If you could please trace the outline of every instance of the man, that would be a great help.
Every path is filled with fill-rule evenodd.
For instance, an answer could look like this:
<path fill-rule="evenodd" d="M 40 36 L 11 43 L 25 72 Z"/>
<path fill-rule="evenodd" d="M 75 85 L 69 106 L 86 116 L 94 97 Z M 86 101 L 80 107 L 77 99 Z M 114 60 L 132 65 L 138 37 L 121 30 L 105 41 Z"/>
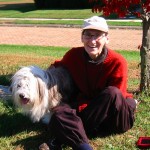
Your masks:
<path fill-rule="evenodd" d="M 61 66 L 67 69 L 70 74 L 71 75 L 76 87 L 76 93 L 74 98 L 70 99 L 69 103 L 58 106 L 53 109 L 54 114 L 51 119 L 50 126 L 51 131 L 54 139 L 56 139 L 49 143 L 47 147 L 51 150 L 57 150 L 61 149 L 61 143 L 70 146 L 74 150 L 92 150 L 92 148 L 89 144 L 87 135 L 90 136 L 107 135 L 115 133 L 123 133 L 132 128 L 134 120 L 134 112 L 136 105 L 136 103 L 132 95 L 127 92 L 127 63 L 125 59 L 119 54 L 112 50 L 107 47 L 109 41 L 108 34 L 108 26 L 105 19 L 97 16 L 94 16 L 90 18 L 85 20 L 82 31 L 81 39 L 84 46 L 82 47 L 73 48 L 67 52 L 64 56 L 61 61 L 57 61 L 52 65 L 56 67 Z"/>

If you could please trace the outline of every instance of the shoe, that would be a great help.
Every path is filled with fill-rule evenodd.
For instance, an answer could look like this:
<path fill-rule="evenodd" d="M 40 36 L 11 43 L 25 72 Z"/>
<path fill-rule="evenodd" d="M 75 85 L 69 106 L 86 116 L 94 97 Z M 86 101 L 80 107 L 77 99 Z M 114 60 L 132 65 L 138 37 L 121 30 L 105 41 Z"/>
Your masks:
<path fill-rule="evenodd" d="M 136 109 L 138 108 L 138 104 L 139 105 L 141 101 L 140 101 L 136 99 L 134 99 L 136 104 Z"/>
<path fill-rule="evenodd" d="M 39 150 L 50 150 L 49 146 L 45 143 L 44 143 L 39 146 Z"/>
<path fill-rule="evenodd" d="M 51 139 L 53 140 L 49 140 L 48 143 L 44 143 L 39 146 L 39 150 L 62 150 L 60 143 L 55 139 Z"/>

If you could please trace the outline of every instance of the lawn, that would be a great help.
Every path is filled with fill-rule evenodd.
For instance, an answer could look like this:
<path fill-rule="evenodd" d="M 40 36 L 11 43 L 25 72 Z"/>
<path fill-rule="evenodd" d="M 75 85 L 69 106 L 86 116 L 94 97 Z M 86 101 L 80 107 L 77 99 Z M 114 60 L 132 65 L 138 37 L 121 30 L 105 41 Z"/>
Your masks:
<path fill-rule="evenodd" d="M 33 0 L 11 0 L 3 1 L 5 0 L 0 0 L 1 7 L 0 12 L 0 24 L 61 24 L 82 25 L 83 21 L 83 19 L 88 18 L 94 15 L 100 16 L 102 14 L 100 13 L 92 13 L 91 9 L 76 9 L 72 10 L 56 9 L 43 9 L 39 10 L 35 8 Z M 108 25 L 116 26 L 141 26 L 141 22 L 135 22 L 133 18 L 132 21 L 123 22 L 115 21 L 108 21 Z M 54 19 L 59 19 L 57 20 L 29 20 L 26 18 L 30 18 Z M 62 20 L 60 19 L 82 19 L 80 20 Z M 4 19 L 1 18 L 14 18 L 14 20 Z M 21 20 L 24 18 L 26 20 Z M 113 18 L 113 16 L 109 17 L 112 18 Z M 16 19 L 19 18 L 21 19 Z"/>
<path fill-rule="evenodd" d="M 20 110 L 15 108 L 13 104 L 11 99 L 7 101 L 0 99 L 0 150 L 38 150 L 38 146 L 43 142 L 48 140 L 49 136 L 49 130 L 41 123 L 32 123 L 29 118 L 21 114 Z M 32 0 L 0 0 L 0 18 L 6 17 L 7 18 L 44 18 L 46 19 L 51 18 L 60 19 L 58 20 L 47 20 L 43 21 L 31 20 L 20 20 L 16 19 L 12 20 L 0 20 L 0 24 L 6 24 L 10 23 L 15 24 L 64 24 L 81 25 L 83 19 L 95 15 L 99 15 L 101 14 L 92 13 L 90 9 L 76 10 L 36 10 Z M 9 45 L 0 45 L 0 58 L 1 62 L 0 69 L 0 85 L 9 85 L 11 76 L 22 66 L 31 65 L 37 65 L 44 69 L 46 69 L 54 60 L 59 59 L 68 51 L 69 47 L 49 47 L 31 46 Z M 113 135 L 108 137 L 102 138 L 98 137 L 90 140 L 91 145 L 93 146 L 94 150 L 137 150 L 136 144 L 138 137 L 143 136 L 150 136 L 150 98 L 143 95 L 136 95 L 135 93 L 135 97 L 141 102 L 135 114 L 136 118 L 135 123 L 132 129 L 127 132 L 123 134 L 117 135 Z M 139 52 L 132 51 L 124 51 L 118 50 L 119 54 L 120 53 L 127 59 L 129 67 L 128 82 L 128 90 L 134 93 L 138 89 L 140 81 L 140 70 L 139 66 L 140 60 L 140 56 Z M 141 22 L 134 22 L 135 21 L 129 22 L 108 21 L 108 25 L 129 26 L 141 26 Z M 61 18 L 66 19 L 70 18 L 75 19 L 82 19 L 80 20 L 60 20 Z M 65 147 L 64 150 L 68 150 L 71 148 Z"/>
<path fill-rule="evenodd" d="M 29 118 L 22 115 L 19 109 L 16 109 L 12 103 L 11 99 L 7 101 L 0 100 L 0 150 L 7 150 L 38 150 L 38 145 L 45 141 L 49 140 L 48 139 L 49 132 L 45 126 L 40 123 L 32 123 Z M 19 69 L 20 66 L 33 65 L 37 65 L 44 69 L 48 67 L 50 63 L 51 63 L 56 59 L 60 59 L 69 48 L 65 47 L 51 47 L 29 46 L 7 45 L 0 45 L 0 57 L 1 61 L 0 76 L 5 76 L 12 75 L 15 71 Z M 130 150 L 128 149 L 137 150 L 136 142 L 140 136 L 150 136 L 150 103 L 149 98 L 144 95 L 135 95 L 135 98 L 139 99 L 141 102 L 137 110 L 135 115 L 136 119 L 135 123 L 132 129 L 127 132 L 123 134 L 117 135 L 113 135 L 108 137 L 102 138 L 98 137 L 90 140 L 91 145 L 93 146 L 95 150 Z M 128 90 L 133 91 L 137 91 L 139 84 L 139 70 L 138 66 L 140 59 L 139 52 L 132 51 L 121 51 L 117 51 L 122 54 L 127 60 L 129 65 L 129 83 Z M 65 147 L 64 150 L 68 150 L 71 148 Z M 2 81 L 3 82 L 0 78 L 0 85 Z M 6 79 L 9 80 L 11 76 Z"/>
<path fill-rule="evenodd" d="M 33 0 L 19 0 L 21 1 L 15 0 L 7 0 L 9 1 L 0 0 L 1 7 L 0 12 L 0 17 L 13 18 L 59 18 L 57 19 L 66 18 L 74 18 L 81 19 L 86 18 L 93 15 L 91 9 L 80 9 L 70 10 L 48 9 L 43 9 L 39 10 L 35 8 Z"/>

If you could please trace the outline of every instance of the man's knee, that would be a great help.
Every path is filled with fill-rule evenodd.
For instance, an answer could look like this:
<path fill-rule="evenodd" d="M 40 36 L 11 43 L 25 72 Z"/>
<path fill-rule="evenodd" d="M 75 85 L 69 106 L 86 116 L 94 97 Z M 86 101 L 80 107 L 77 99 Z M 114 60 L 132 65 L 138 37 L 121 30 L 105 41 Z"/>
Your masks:
<path fill-rule="evenodd" d="M 108 86 L 106 89 L 107 93 L 113 96 L 120 95 L 122 94 L 120 90 L 121 89 L 116 88 L 118 87 L 112 86 Z"/>
<path fill-rule="evenodd" d="M 122 107 L 123 105 L 124 102 L 125 104 L 125 99 L 122 94 L 120 90 L 121 89 L 116 88 L 118 87 L 112 86 L 110 86 L 106 88 L 106 92 L 109 96 L 113 105 L 114 105 L 114 109 L 115 107 L 118 112 Z"/>

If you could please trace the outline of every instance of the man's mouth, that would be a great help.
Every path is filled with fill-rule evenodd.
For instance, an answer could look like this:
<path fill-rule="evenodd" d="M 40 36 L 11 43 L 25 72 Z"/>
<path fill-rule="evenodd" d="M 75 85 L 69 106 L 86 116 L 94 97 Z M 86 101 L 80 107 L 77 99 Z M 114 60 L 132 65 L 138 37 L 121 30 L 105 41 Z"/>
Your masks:
<path fill-rule="evenodd" d="M 90 48 L 96 48 L 96 46 L 91 46 L 89 45 Z"/>

